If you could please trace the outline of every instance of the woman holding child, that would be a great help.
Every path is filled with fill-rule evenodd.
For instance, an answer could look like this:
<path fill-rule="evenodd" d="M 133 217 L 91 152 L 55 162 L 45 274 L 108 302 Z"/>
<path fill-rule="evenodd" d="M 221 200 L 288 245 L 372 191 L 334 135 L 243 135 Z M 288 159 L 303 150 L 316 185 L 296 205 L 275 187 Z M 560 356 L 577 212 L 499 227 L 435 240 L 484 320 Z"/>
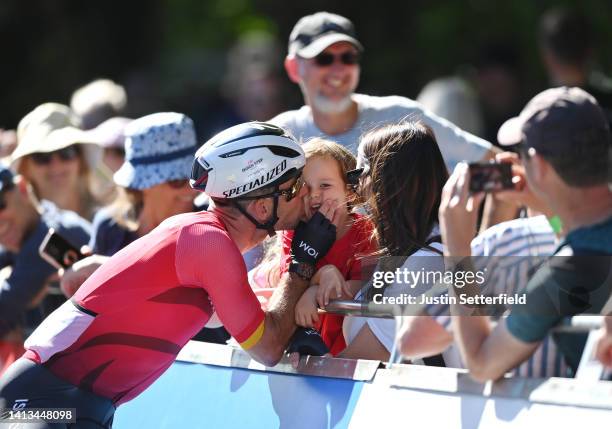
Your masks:
<path fill-rule="evenodd" d="M 312 215 L 324 199 L 333 199 L 346 202 L 334 219 L 338 227 L 337 241 L 317 267 L 318 271 L 311 281 L 312 287 L 306 291 L 296 306 L 296 323 L 301 326 L 318 328 L 325 342 L 335 357 L 388 360 L 395 338 L 396 326 L 394 320 L 349 316 L 342 321 L 343 336 L 339 333 L 340 315 L 317 315 L 317 307 L 324 307 L 333 298 L 368 300 L 375 293 L 382 293 L 386 296 L 397 296 L 410 291 L 410 286 L 403 284 L 388 284 L 379 289 L 368 287 L 361 290 L 361 261 L 364 256 L 393 257 L 397 267 L 407 270 L 445 270 L 437 221 L 442 189 L 448 177 L 445 164 L 431 129 L 422 123 L 405 123 L 386 126 L 366 134 L 360 142 L 357 166 L 362 169 L 358 194 L 353 193 L 346 174 L 355 164 L 351 155 L 343 153 L 334 143 L 319 139 L 312 140 L 304 146 L 307 157 L 303 178 L 308 189 L 305 204 L 307 214 Z M 451 341 L 450 335 L 430 316 L 415 316 L 413 321 L 419 324 L 419 330 L 435 334 L 441 350 Z M 360 198 L 365 199 L 368 216 L 359 215 L 351 211 Z M 286 233 L 283 243 L 283 262 L 287 259 L 291 233 Z M 336 152 L 342 156 L 330 155 Z"/>

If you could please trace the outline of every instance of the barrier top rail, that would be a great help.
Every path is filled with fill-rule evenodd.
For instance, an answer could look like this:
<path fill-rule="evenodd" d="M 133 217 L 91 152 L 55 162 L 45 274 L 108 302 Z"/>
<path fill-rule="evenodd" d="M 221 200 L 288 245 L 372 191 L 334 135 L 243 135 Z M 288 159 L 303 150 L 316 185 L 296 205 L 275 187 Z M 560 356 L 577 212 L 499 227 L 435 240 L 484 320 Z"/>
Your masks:
<path fill-rule="evenodd" d="M 402 306 L 389 304 L 376 304 L 350 300 L 331 300 L 328 305 L 321 309 L 323 312 L 342 315 L 392 319 L 407 314 L 403 311 Z M 554 332 L 571 332 L 575 333 L 586 332 L 600 328 L 603 324 L 603 316 L 594 314 L 584 314 L 571 317 L 565 322 L 554 329 Z"/>

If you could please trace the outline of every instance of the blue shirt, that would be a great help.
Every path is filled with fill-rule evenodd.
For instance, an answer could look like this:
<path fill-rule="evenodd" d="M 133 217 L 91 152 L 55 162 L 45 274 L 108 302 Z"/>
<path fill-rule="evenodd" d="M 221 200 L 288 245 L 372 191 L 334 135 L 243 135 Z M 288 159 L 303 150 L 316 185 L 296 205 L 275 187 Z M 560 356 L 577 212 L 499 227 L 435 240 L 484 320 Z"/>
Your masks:
<path fill-rule="evenodd" d="M 111 210 L 104 208 L 97 212 L 93 220 L 93 231 L 89 245 L 94 254 L 100 254 L 106 256 L 111 256 L 127 245 L 139 238 L 135 231 L 131 231 L 117 223 L 117 222 L 111 215 Z"/>
<path fill-rule="evenodd" d="M 49 277 L 56 272 L 56 268 L 52 266 L 40 256 L 38 250 L 49 228 L 53 228 L 62 236 L 78 248 L 87 243 L 91 233 L 91 224 L 74 212 L 60 209 L 50 202 L 43 200 L 40 205 L 42 213 L 34 229 L 24 238 L 19 252 L 14 253 L 0 247 L 0 267 L 12 266 L 11 275 L 0 282 L 0 337 L 21 324 L 24 315 L 29 304 L 45 285 Z"/>

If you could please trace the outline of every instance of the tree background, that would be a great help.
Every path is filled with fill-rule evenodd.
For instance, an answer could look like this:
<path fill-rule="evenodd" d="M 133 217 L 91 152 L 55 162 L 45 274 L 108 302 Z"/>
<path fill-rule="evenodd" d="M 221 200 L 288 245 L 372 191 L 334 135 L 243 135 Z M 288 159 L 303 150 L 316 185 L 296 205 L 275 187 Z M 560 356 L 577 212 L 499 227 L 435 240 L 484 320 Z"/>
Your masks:
<path fill-rule="evenodd" d="M 512 47 L 517 53 L 521 98 L 525 100 L 548 85 L 536 42 L 537 23 L 542 12 L 553 6 L 568 5 L 578 8 L 591 21 L 597 67 L 610 75 L 612 68 L 611 42 L 612 38 L 612 4 L 611 0 L 561 1 L 529 0 L 502 1 L 476 0 L 346 1 L 320 0 L 295 3 L 278 0 L 110 0 L 104 1 L 54 0 L 4 0 L 0 5 L 0 45 L 3 59 L 0 74 L 2 89 L 0 108 L 0 127 L 14 128 L 22 116 L 44 101 L 69 102 L 72 91 L 95 78 L 108 77 L 127 86 L 130 116 L 134 117 L 160 110 L 176 110 L 202 118 L 211 112 L 220 100 L 222 83 L 227 71 L 226 53 L 239 37 L 253 31 L 267 34 L 279 40 L 278 70 L 280 74 L 288 36 L 295 22 L 302 16 L 322 9 L 347 16 L 355 23 L 359 38 L 365 46 L 360 91 L 376 95 L 397 94 L 414 98 L 425 83 L 434 78 L 452 74 L 466 65 L 475 63 L 484 45 L 498 42 Z M 296 107 L 302 103 L 298 88 L 283 77 L 286 93 L 285 106 Z"/>

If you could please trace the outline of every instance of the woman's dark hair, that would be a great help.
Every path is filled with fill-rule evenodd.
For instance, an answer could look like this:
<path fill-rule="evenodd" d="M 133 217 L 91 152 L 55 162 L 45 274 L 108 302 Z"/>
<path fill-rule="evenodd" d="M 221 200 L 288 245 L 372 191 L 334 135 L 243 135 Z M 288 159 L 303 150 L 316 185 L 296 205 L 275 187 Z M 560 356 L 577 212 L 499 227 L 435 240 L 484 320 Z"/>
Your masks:
<path fill-rule="evenodd" d="M 379 255 L 392 256 L 408 256 L 422 248 L 437 251 L 427 244 L 428 237 L 438 220 L 438 212 L 443 187 L 448 178 L 448 172 L 433 132 L 428 126 L 420 122 L 408 122 L 395 125 L 389 125 L 372 131 L 363 136 L 360 145 L 360 154 L 369 165 L 369 174 L 371 179 L 370 190 L 367 200 L 375 227 L 375 235 L 380 247 Z"/>

